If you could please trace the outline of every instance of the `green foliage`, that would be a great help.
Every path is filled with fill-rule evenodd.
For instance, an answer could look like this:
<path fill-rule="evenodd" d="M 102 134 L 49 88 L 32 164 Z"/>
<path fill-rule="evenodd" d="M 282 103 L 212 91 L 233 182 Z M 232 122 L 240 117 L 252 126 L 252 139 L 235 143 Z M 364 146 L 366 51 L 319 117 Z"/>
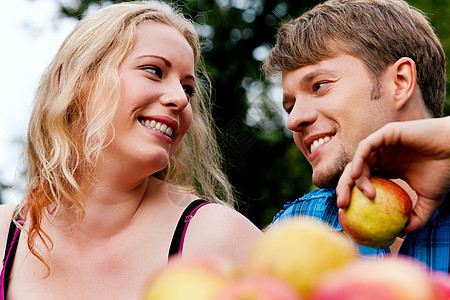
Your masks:
<path fill-rule="evenodd" d="M 241 211 L 260 227 L 267 225 L 286 202 L 292 201 L 312 189 L 311 168 L 291 139 L 285 133 L 283 115 L 276 107 L 268 93 L 267 84 L 261 70 L 261 58 L 257 53 L 266 51 L 275 41 L 276 32 L 281 23 L 297 16 L 321 1 L 253 0 L 187 0 L 186 2 L 174 1 L 188 17 L 192 18 L 198 25 L 198 32 L 202 36 L 204 45 L 204 59 L 208 70 L 213 80 L 215 105 L 213 113 L 216 121 L 229 177 L 239 193 L 241 201 Z M 418 0 L 410 2 L 429 14 L 432 22 L 439 34 L 446 49 L 450 49 L 450 23 L 445 19 L 449 14 L 449 0 Z M 61 13 L 66 16 L 81 19 L 91 5 L 99 5 L 105 1 L 81 0 L 70 6 L 61 6 Z M 450 108 L 447 104 L 447 115 Z"/>

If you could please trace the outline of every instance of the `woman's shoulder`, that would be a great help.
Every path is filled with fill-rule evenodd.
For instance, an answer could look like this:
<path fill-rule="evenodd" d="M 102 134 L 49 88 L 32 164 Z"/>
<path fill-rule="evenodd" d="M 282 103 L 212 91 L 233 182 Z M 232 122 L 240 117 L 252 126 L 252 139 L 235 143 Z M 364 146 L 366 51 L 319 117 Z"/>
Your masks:
<path fill-rule="evenodd" d="M 203 230 L 212 234 L 221 234 L 217 235 L 225 238 L 227 237 L 231 239 L 247 238 L 260 235 L 262 234 L 261 230 L 246 217 L 235 209 L 222 204 L 215 203 L 211 203 L 204 206 L 196 212 L 199 215 L 192 219 L 193 223 Z"/>
<path fill-rule="evenodd" d="M 238 211 L 235 209 L 225 205 L 217 203 L 209 203 L 197 212 L 199 216 L 197 221 L 206 223 L 213 222 L 221 226 L 221 224 L 230 226 L 235 225 L 241 225 L 246 224 L 250 227 L 256 227 L 251 221 Z"/>
<path fill-rule="evenodd" d="M 191 220 L 186 237 L 185 247 L 183 251 L 184 254 L 208 251 L 224 255 L 237 262 L 241 262 L 247 255 L 247 253 L 253 244 L 262 234 L 261 230 L 256 227 L 252 222 L 243 215 L 234 209 L 221 204 L 211 203 L 200 208 Z"/>
<path fill-rule="evenodd" d="M 0 257 L 3 257 L 4 250 L 6 246 L 7 238 L 12 217 L 17 206 L 16 204 L 4 204 L 0 205 Z"/>

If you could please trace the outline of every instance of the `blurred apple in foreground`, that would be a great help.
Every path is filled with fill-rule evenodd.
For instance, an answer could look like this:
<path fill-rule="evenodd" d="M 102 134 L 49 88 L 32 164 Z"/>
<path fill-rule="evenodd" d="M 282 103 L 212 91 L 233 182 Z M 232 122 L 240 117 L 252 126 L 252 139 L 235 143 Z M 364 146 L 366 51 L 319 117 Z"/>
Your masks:
<path fill-rule="evenodd" d="M 272 277 L 257 275 L 251 275 L 238 278 L 224 286 L 224 287 L 216 296 L 215 300 L 300 300 L 302 299 L 292 287 L 279 279 Z"/>
<path fill-rule="evenodd" d="M 450 276 L 448 273 L 440 272 L 436 272 L 432 275 L 431 279 L 436 287 L 437 290 L 439 295 L 439 299 L 444 300 L 449 300 L 450 298 Z"/>
<path fill-rule="evenodd" d="M 373 201 L 368 198 L 355 186 L 352 190 L 350 204 L 347 208 L 339 210 L 339 221 L 345 233 L 354 241 L 359 244 L 370 247 L 382 249 L 391 245 L 395 239 L 405 226 L 412 211 L 412 203 L 410 198 L 406 191 L 398 185 L 390 180 L 378 177 L 371 177 L 370 180 L 376 190 L 376 196 Z"/>
<path fill-rule="evenodd" d="M 324 224 L 309 218 L 301 218 L 297 219 L 282 221 L 273 227 L 261 238 L 256 243 L 249 256 L 245 270 L 246 274 L 262 274 L 276 277 L 289 284 L 297 290 L 302 296 L 307 297 L 311 287 L 319 278 L 328 272 L 332 271 L 341 267 L 356 257 L 356 252 L 355 248 L 347 237 L 341 233 L 332 231 Z"/>
<path fill-rule="evenodd" d="M 435 285 L 423 265 L 415 261 L 399 257 L 395 258 L 386 258 L 383 260 L 369 260 L 363 259 L 354 261 L 336 272 L 323 277 L 315 287 L 310 300 L 416 300 L 441 300 L 440 296 Z"/>
<path fill-rule="evenodd" d="M 236 269 L 228 262 L 224 260 L 210 256 L 196 257 L 186 258 L 176 257 L 170 260 L 168 264 L 151 278 L 143 298 L 145 300 L 214 300 L 216 294 L 227 282 L 231 280 L 236 273 Z"/>

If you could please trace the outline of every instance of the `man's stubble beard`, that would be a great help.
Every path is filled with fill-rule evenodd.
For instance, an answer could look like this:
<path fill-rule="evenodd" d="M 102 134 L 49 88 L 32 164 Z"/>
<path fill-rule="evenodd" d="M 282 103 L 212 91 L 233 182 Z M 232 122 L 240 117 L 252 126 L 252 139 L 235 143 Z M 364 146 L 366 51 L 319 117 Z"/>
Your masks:
<path fill-rule="evenodd" d="M 315 185 L 320 188 L 325 188 L 332 189 L 336 188 L 339 180 L 347 164 L 350 163 L 353 157 L 354 153 L 350 155 L 348 151 L 341 144 L 340 150 L 336 159 L 333 166 L 331 166 L 322 174 L 314 175 L 314 170 L 312 180 Z M 371 89 L 371 101 L 381 101 L 382 96 L 380 80 L 379 76 L 372 74 L 373 78 Z"/>
<path fill-rule="evenodd" d="M 335 160 L 334 164 L 328 168 L 320 174 L 316 174 L 313 170 L 313 176 L 312 180 L 315 185 L 320 188 L 325 188 L 329 189 L 336 188 L 340 177 L 344 170 L 346 166 L 351 160 L 352 156 L 347 153 L 342 145 L 338 155 L 338 156 Z"/>

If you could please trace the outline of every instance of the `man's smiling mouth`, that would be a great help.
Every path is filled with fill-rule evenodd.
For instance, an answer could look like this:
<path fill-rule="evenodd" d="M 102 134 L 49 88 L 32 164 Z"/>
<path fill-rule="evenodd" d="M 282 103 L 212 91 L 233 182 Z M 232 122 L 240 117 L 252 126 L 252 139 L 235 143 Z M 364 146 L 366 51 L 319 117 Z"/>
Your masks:
<path fill-rule="evenodd" d="M 323 144 L 331 140 L 333 138 L 330 136 L 327 136 L 320 138 L 316 140 L 311 144 L 310 148 L 310 152 L 311 154 L 319 147 Z"/>

